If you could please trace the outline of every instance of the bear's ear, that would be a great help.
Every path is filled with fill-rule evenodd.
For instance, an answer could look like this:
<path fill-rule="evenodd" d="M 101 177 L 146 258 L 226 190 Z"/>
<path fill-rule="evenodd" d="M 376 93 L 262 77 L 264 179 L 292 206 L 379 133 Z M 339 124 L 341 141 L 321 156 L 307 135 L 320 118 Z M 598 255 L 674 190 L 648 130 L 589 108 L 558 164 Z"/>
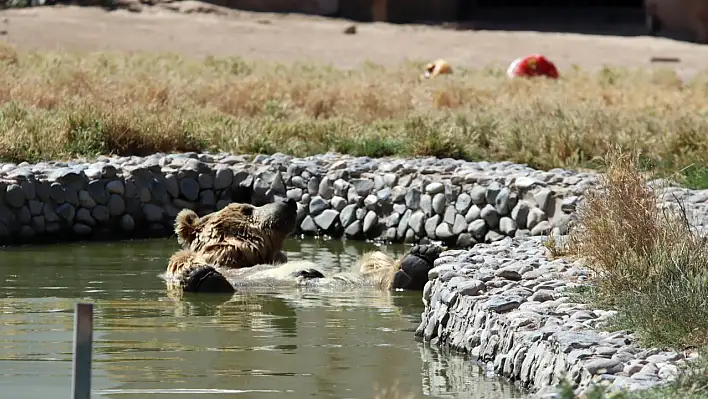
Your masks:
<path fill-rule="evenodd" d="M 176 217 L 175 224 L 175 229 L 178 239 L 178 243 L 184 246 L 188 246 L 196 238 L 197 230 L 200 223 L 200 219 L 196 212 L 190 209 L 182 209 Z"/>

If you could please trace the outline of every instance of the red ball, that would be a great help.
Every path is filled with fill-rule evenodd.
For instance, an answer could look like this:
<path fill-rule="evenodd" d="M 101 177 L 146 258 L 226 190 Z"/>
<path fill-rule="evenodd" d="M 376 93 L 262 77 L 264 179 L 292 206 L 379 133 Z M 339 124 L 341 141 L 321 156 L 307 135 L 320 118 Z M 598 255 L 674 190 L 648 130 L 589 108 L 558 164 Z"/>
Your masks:
<path fill-rule="evenodd" d="M 549 78 L 556 79 L 559 77 L 558 71 L 554 64 L 543 56 L 541 55 L 532 55 L 521 58 L 518 58 L 510 64 L 507 70 L 507 75 L 512 78 L 515 77 L 524 77 L 545 76 Z"/>

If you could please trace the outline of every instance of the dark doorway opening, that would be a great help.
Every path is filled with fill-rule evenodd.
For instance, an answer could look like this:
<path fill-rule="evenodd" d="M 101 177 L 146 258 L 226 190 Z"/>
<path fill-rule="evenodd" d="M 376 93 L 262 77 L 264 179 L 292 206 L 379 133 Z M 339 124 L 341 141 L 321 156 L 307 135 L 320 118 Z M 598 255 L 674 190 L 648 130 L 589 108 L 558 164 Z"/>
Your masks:
<path fill-rule="evenodd" d="M 634 36 L 646 34 L 644 10 L 644 0 L 457 0 L 457 11 L 458 21 L 463 28 L 494 30 L 531 30 L 545 32 L 559 32 Z"/>

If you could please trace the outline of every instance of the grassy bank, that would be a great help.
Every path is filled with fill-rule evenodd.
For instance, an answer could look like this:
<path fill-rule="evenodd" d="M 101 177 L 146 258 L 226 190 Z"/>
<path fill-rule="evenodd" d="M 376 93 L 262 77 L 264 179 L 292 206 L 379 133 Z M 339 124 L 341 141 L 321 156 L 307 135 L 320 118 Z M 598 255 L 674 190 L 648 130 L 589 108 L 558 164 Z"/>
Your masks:
<path fill-rule="evenodd" d="M 0 47 L 0 158 L 13 161 L 46 159 L 105 153 L 144 155 L 156 151 L 217 150 L 270 153 L 279 151 L 301 156 L 329 151 L 371 156 L 414 155 L 523 162 L 539 168 L 566 167 L 597 167 L 595 160 L 605 154 L 611 144 L 642 150 L 642 162 L 670 172 L 696 163 L 695 180 L 702 183 L 702 162 L 708 158 L 708 104 L 703 100 L 708 92 L 708 74 L 684 85 L 672 72 L 605 70 L 593 73 L 566 69 L 560 81 L 508 81 L 500 69 L 467 70 L 457 67 L 454 75 L 432 80 L 421 80 L 422 63 L 412 62 L 391 70 L 368 64 L 352 72 L 308 64 L 284 65 L 250 62 L 236 58 L 189 60 L 173 55 L 19 53 L 8 47 Z"/>
<path fill-rule="evenodd" d="M 625 153 L 613 152 L 609 157 L 607 172 L 603 177 L 603 186 L 586 191 L 585 203 L 579 210 L 578 224 L 572 229 L 566 255 L 582 257 L 594 274 L 592 289 L 584 293 L 584 299 L 599 307 L 616 309 L 618 313 L 611 327 L 635 331 L 644 346 L 682 350 L 690 348 L 701 350 L 704 357 L 708 350 L 708 240 L 687 222 L 687 211 L 680 205 L 674 208 L 659 207 L 658 196 L 646 187 L 646 174 L 640 173 L 638 157 Z M 688 374 L 669 386 L 643 393 L 619 396 L 623 398 L 708 398 L 708 363 L 704 358 L 692 366 Z"/>

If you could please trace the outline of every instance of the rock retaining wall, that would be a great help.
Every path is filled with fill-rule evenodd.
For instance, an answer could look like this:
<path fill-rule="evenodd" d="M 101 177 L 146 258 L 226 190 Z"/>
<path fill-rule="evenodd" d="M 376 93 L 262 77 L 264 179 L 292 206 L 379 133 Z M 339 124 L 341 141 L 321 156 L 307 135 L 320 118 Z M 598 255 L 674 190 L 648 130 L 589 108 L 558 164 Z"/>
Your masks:
<path fill-rule="evenodd" d="M 410 242 L 439 240 L 451 245 L 468 246 L 478 242 L 494 242 L 506 236 L 518 237 L 545 234 L 555 228 L 560 232 L 565 231 L 578 197 L 587 185 L 593 184 L 594 176 L 561 170 L 543 172 L 510 163 L 467 162 L 449 159 L 376 159 L 328 154 L 306 158 L 294 158 L 280 154 L 256 157 L 227 155 L 191 154 L 168 155 L 158 154 L 147 157 L 103 157 L 94 162 L 49 162 L 34 164 L 5 164 L 0 167 L 0 239 L 4 244 L 48 240 L 101 237 L 170 236 L 175 216 L 181 208 L 195 209 L 201 215 L 223 208 L 229 202 L 250 202 L 258 205 L 286 196 L 299 201 L 297 234 Z"/>
<path fill-rule="evenodd" d="M 639 348 L 633 335 L 622 331 L 602 332 L 602 323 L 616 312 L 593 309 L 584 304 L 573 303 L 566 290 L 585 280 L 587 276 L 581 264 L 561 259 L 551 260 L 546 259 L 540 236 L 513 240 L 508 238 L 489 244 L 480 244 L 469 250 L 445 251 L 436 262 L 422 296 L 426 308 L 415 334 L 425 342 L 454 351 L 469 354 L 473 360 L 485 363 L 486 368 L 541 396 L 552 398 L 554 387 L 566 377 L 576 386 L 576 394 L 584 394 L 593 383 L 631 390 L 648 388 L 675 378 L 681 365 L 698 354 L 661 351 L 655 348 Z"/>

